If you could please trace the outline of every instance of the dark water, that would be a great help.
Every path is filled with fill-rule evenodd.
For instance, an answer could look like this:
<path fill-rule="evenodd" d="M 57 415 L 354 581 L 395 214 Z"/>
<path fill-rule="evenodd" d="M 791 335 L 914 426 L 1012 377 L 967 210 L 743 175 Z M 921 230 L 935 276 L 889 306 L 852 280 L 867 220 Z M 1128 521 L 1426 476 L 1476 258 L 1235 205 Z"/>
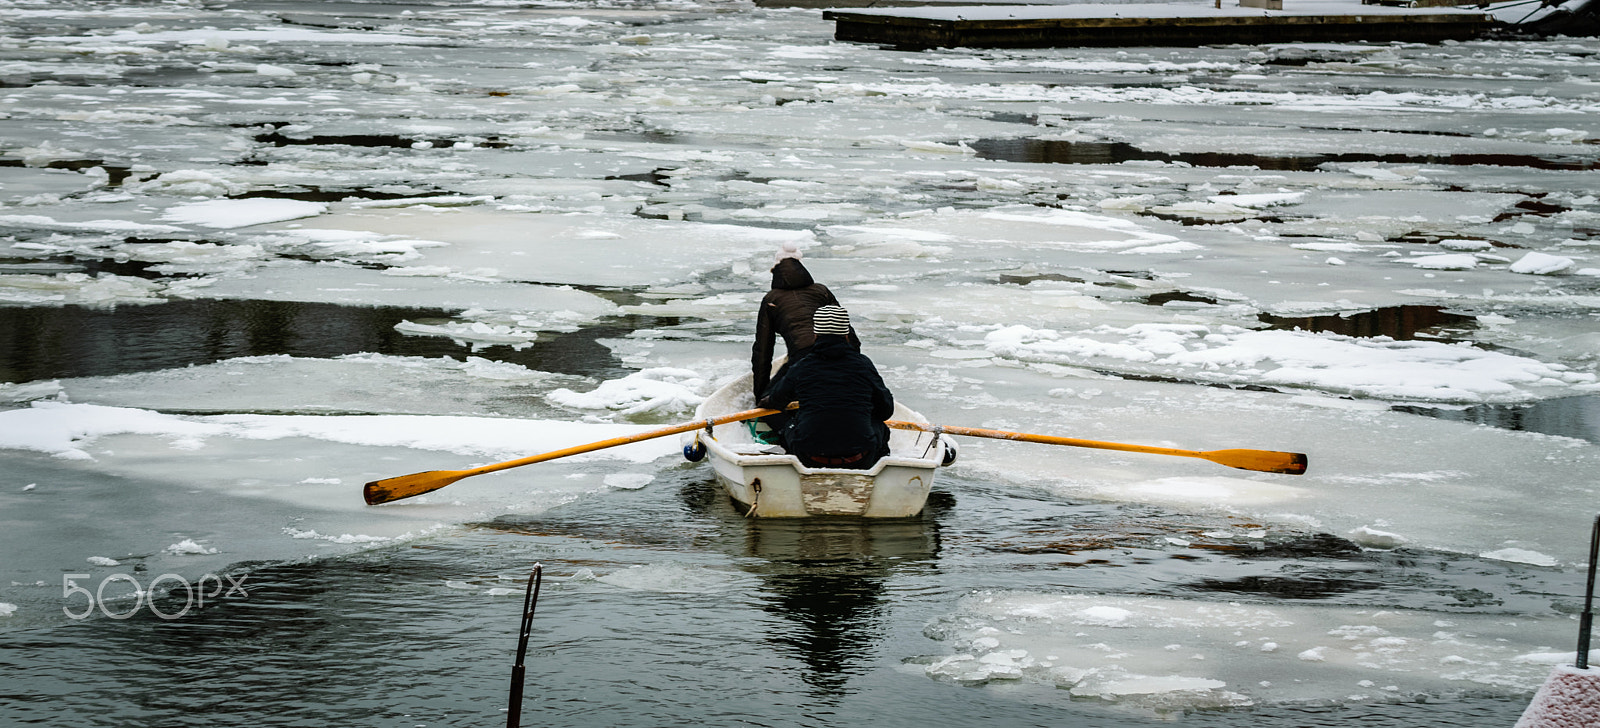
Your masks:
<path fill-rule="evenodd" d="M 1462 332 L 1476 327 L 1476 319 L 1472 316 L 1449 312 L 1443 306 L 1427 305 L 1406 305 L 1383 308 L 1350 314 L 1291 317 L 1260 314 L 1258 319 L 1273 329 L 1331 333 L 1355 337 L 1373 337 L 1384 336 L 1396 340 L 1411 340 L 1422 338 L 1433 340 L 1445 339 L 1444 330 Z"/>
<path fill-rule="evenodd" d="M 569 334 L 541 333 L 537 345 L 518 351 L 508 346 L 486 347 L 476 352 L 445 337 L 404 335 L 392 328 L 399 322 L 450 319 L 454 312 L 438 309 L 342 306 L 337 304 L 244 300 L 190 300 L 148 305 L 91 308 L 76 306 L 28 308 L 0 307 L 0 381 L 16 382 L 149 371 L 211 363 L 233 357 L 275 355 L 323 358 L 366 352 L 403 356 L 463 358 L 470 355 L 518 364 L 537 370 L 598 376 L 622 376 L 628 370 L 596 339 L 624 334 L 639 326 L 624 319 Z"/>
<path fill-rule="evenodd" d="M 1326 163 L 1365 163 L 1497 166 L 1579 171 L 1600 168 L 1600 161 L 1589 155 L 1542 156 L 1498 154 L 1464 154 L 1430 155 L 1352 153 L 1272 156 L 1243 153 L 1211 152 L 1171 153 L 1147 150 L 1124 142 L 1078 142 L 1025 138 L 978 139 L 970 144 L 980 159 L 1027 163 L 1091 164 L 1115 164 L 1132 161 L 1182 162 L 1198 167 L 1222 167 L 1245 166 L 1278 171 L 1311 171 Z"/>
<path fill-rule="evenodd" d="M 957 478 L 943 479 L 923 517 L 888 521 L 830 520 L 754 521 L 740 517 L 699 467 L 671 469 L 648 488 L 587 499 L 535 516 L 504 516 L 425 541 L 304 563 L 236 565 L 249 573 L 249 597 L 224 600 L 168 622 L 141 611 L 128 620 L 96 619 L 0 632 L 0 726 L 503 726 L 525 578 L 534 562 L 547 569 L 529 648 L 523 726 L 889 726 L 966 725 L 1125 728 L 1164 726 L 1511 726 L 1525 705 L 1526 696 L 1434 698 L 1422 703 L 1327 706 L 1271 706 L 1158 717 L 1071 698 L 1067 691 L 1029 683 L 964 686 L 927 678 L 904 660 L 948 651 L 923 630 L 961 596 L 978 589 L 1165 595 L 1204 599 L 1471 609 L 1447 594 L 1469 589 L 1498 598 L 1495 608 L 1526 609 L 1529 594 L 1574 592 L 1576 574 L 1528 578 L 1496 563 L 1425 554 L 1363 552 L 1332 536 L 1275 531 L 1260 549 L 1213 548 L 1177 560 L 1152 541 L 1172 533 L 1193 537 L 1216 524 L 1147 508 L 1042 500 Z M 675 592 L 632 588 L 572 574 L 624 574 L 638 566 L 674 565 L 723 577 L 713 587 Z"/>
<path fill-rule="evenodd" d="M 1419 405 L 1395 406 L 1396 410 L 1454 421 L 1469 422 L 1512 430 L 1527 431 L 1582 439 L 1600 444 L 1600 396 L 1590 395 L 1536 401 L 1528 403 L 1476 405 L 1458 409 L 1428 407 Z"/>

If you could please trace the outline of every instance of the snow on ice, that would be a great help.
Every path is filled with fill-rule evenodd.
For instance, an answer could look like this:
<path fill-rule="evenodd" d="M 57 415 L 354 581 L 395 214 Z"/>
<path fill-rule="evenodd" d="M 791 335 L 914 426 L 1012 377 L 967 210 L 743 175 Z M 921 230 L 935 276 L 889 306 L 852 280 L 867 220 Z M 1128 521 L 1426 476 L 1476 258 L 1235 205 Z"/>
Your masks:
<path fill-rule="evenodd" d="M 63 459 L 90 460 L 95 457 L 90 451 L 97 440 L 118 435 L 146 435 L 160 438 L 179 451 L 204 448 L 208 438 L 229 437 L 257 440 L 304 438 L 367 446 L 395 446 L 491 457 L 507 457 L 532 451 L 554 450 L 598 440 L 629 435 L 649 428 L 643 426 L 467 417 L 388 415 L 336 416 L 284 415 L 217 415 L 200 417 L 168 415 L 141 409 L 41 401 L 29 408 L 0 411 L 0 447 L 46 453 Z M 573 457 L 580 459 L 617 458 L 646 463 L 676 448 L 658 441 L 645 441 Z"/>

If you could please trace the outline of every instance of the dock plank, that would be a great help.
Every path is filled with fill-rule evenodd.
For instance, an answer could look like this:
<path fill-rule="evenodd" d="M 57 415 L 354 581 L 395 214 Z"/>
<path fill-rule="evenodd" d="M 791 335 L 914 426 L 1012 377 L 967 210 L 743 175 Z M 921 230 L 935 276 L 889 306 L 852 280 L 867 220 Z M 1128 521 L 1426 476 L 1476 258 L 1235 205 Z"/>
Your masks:
<path fill-rule="evenodd" d="M 941 6 L 824 10 L 823 17 L 836 23 L 836 40 L 882 44 L 902 48 L 970 47 L 985 48 L 1179 46 L 1300 42 L 1434 42 L 1479 38 L 1500 24 L 1492 16 L 1467 8 L 1402 8 L 1348 4 L 1312 3 L 1302 0 L 1290 9 L 1278 10 L 1235 6 L 1218 8 L 1199 4 L 1092 4 L 1036 6 Z"/>

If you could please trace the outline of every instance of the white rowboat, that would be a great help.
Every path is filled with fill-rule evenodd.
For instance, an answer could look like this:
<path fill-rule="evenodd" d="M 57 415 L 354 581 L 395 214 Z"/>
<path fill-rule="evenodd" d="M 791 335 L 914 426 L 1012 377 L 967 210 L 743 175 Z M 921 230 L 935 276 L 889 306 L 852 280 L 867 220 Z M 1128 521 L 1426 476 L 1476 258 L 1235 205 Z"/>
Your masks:
<path fill-rule="evenodd" d="M 954 461 L 956 447 L 949 437 L 911 430 L 891 429 L 890 454 L 869 469 L 807 468 L 794 456 L 754 440 L 745 422 L 734 422 L 682 435 L 686 455 L 701 445 L 722 487 L 750 516 L 768 518 L 823 516 L 855 516 L 873 518 L 913 517 L 923 509 L 937 469 Z M 747 374 L 714 392 L 697 408 L 696 417 L 703 420 L 754 408 L 751 376 Z M 892 419 L 923 423 L 928 420 L 897 401 Z"/>

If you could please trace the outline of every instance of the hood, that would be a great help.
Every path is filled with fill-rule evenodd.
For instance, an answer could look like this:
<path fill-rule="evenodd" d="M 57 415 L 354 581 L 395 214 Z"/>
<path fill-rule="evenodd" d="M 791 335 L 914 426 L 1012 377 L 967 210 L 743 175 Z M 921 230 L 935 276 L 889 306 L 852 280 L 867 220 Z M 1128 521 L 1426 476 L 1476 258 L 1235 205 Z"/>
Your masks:
<path fill-rule="evenodd" d="M 813 284 L 814 280 L 808 271 L 799 260 L 792 258 L 786 258 L 777 262 L 772 269 L 772 288 L 788 290 L 803 288 Z"/>

